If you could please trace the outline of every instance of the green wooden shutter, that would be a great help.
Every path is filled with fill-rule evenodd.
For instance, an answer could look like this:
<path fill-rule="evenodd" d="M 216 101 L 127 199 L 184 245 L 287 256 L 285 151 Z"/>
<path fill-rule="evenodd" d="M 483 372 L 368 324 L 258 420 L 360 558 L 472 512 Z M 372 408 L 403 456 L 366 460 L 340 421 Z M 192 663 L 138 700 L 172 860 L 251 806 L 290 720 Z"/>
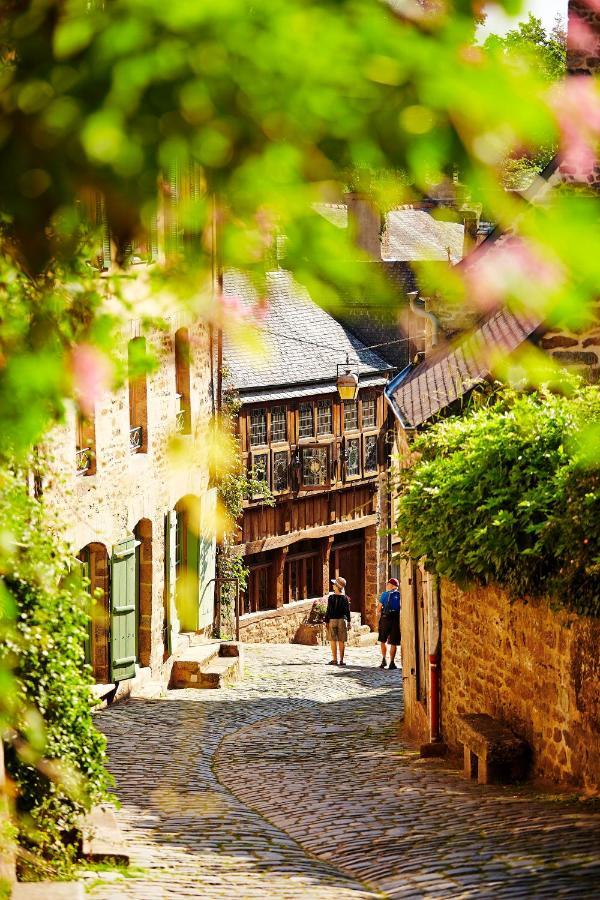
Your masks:
<path fill-rule="evenodd" d="M 168 510 L 165 522 L 165 596 L 167 627 L 167 650 L 169 654 L 173 653 L 179 631 L 179 624 L 176 606 L 176 542 L 177 514 L 175 510 Z"/>
<path fill-rule="evenodd" d="M 185 536 L 186 542 L 186 575 L 184 583 L 185 594 L 180 605 L 181 615 L 181 626 L 183 631 L 196 631 L 198 627 L 199 599 L 198 584 L 198 575 L 200 540 L 198 532 L 198 523 L 194 522 L 195 528 L 187 527 Z"/>
<path fill-rule="evenodd" d="M 207 491 L 202 499 L 201 533 L 199 545 L 198 570 L 199 598 L 198 628 L 203 629 L 213 624 L 214 616 L 214 600 L 216 565 L 216 542 L 215 531 L 217 507 L 217 488 Z"/>
<path fill-rule="evenodd" d="M 134 538 L 129 538 L 114 546 L 111 562 L 111 585 L 110 608 L 111 634 L 111 681 L 117 682 L 134 676 L 136 659 L 136 623 L 137 619 L 136 600 L 137 591 L 136 584 L 136 558 L 135 549 L 138 543 Z"/>

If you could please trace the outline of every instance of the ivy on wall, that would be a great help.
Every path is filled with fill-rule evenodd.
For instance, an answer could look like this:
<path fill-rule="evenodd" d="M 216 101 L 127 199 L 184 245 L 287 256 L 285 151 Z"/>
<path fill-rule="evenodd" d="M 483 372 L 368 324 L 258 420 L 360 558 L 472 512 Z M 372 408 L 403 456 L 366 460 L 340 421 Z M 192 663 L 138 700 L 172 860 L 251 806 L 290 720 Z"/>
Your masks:
<path fill-rule="evenodd" d="M 403 472 L 396 527 L 402 539 L 406 558 L 426 558 L 428 568 L 460 584 L 495 584 L 509 591 L 511 597 L 546 596 L 555 604 L 582 614 L 600 616 L 600 468 L 597 462 L 597 446 L 600 435 L 600 393 L 597 387 L 575 387 L 566 397 L 543 392 L 520 395 L 505 389 L 490 406 L 472 410 L 462 417 L 440 421 L 414 442 L 413 449 L 421 456 L 415 466 Z"/>

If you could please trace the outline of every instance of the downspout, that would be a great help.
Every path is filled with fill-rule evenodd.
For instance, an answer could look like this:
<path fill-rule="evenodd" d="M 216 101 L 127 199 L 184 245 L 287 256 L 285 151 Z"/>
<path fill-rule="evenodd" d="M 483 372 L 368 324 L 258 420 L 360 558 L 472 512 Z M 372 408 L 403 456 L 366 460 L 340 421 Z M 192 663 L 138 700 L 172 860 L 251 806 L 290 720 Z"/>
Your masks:
<path fill-rule="evenodd" d="M 439 325 L 438 320 L 434 314 L 428 311 L 423 307 L 416 305 L 420 295 L 420 291 L 408 292 L 409 303 L 410 309 L 414 314 L 420 318 L 424 318 L 430 322 L 432 331 L 431 342 L 431 347 L 436 347 L 438 343 Z"/>
<path fill-rule="evenodd" d="M 429 623 L 430 627 L 429 644 L 430 692 L 430 739 L 432 743 L 439 743 L 441 739 L 440 716 L 441 635 L 441 610 L 439 577 L 430 575 L 430 606 Z"/>

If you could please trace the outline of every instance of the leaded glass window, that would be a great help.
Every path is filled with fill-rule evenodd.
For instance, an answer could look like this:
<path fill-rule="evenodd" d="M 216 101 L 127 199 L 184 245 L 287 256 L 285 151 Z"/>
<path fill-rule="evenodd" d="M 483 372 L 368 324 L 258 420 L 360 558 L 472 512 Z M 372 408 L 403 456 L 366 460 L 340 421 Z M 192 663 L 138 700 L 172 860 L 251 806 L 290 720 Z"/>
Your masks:
<path fill-rule="evenodd" d="M 344 430 L 347 431 L 358 430 L 358 406 L 357 401 L 344 401 Z"/>
<path fill-rule="evenodd" d="M 287 451 L 281 451 L 273 453 L 273 489 L 277 492 L 283 492 L 288 490 L 289 484 L 289 464 Z"/>
<path fill-rule="evenodd" d="M 302 449 L 302 478 L 303 486 L 310 487 L 325 485 L 328 481 L 328 451 L 326 447 L 312 447 Z"/>
<path fill-rule="evenodd" d="M 364 472 L 372 472 L 377 470 L 377 448 L 378 442 L 377 435 L 366 435 L 364 441 L 365 439 Z"/>
<path fill-rule="evenodd" d="M 287 431 L 286 412 L 285 407 L 282 406 L 272 407 L 271 416 L 271 442 L 285 442 L 287 439 Z"/>
<path fill-rule="evenodd" d="M 299 437 L 302 438 L 308 437 L 312 438 L 314 434 L 313 406 L 312 403 L 301 403 L 299 409 Z"/>
<path fill-rule="evenodd" d="M 376 427 L 376 402 L 374 398 L 367 398 L 362 400 L 362 425 L 363 429 Z"/>
<path fill-rule="evenodd" d="M 268 483 L 268 453 L 257 453 L 253 455 L 252 464 L 252 476 L 255 481 L 262 483 Z"/>
<path fill-rule="evenodd" d="M 318 400 L 317 415 L 317 435 L 327 435 L 332 434 L 332 403 L 328 400 Z"/>
<path fill-rule="evenodd" d="M 357 438 L 346 440 L 346 477 L 352 477 L 360 475 L 360 439 Z"/>
<path fill-rule="evenodd" d="M 250 443 L 252 446 L 263 445 L 267 444 L 267 419 L 265 409 L 257 409 L 250 412 Z"/>

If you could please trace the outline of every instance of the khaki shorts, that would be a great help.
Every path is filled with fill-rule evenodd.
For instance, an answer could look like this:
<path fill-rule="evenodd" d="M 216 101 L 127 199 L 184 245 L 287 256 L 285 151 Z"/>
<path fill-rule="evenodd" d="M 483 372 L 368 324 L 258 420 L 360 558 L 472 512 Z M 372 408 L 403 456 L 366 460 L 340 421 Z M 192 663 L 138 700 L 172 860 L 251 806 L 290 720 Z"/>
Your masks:
<path fill-rule="evenodd" d="M 346 618 L 340 619 L 331 619 L 329 623 L 329 639 L 333 641 L 342 642 L 347 642 L 348 635 Z"/>

